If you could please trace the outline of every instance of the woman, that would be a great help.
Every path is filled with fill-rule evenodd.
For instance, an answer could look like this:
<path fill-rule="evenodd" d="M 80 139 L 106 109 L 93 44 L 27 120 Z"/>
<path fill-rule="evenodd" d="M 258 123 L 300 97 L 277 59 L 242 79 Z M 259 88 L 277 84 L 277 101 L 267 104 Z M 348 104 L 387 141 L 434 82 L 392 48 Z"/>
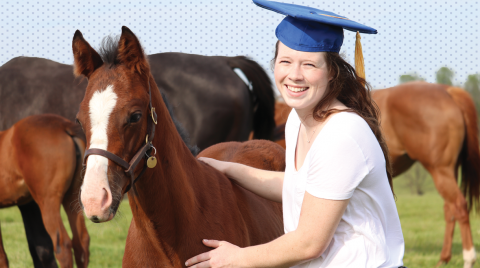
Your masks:
<path fill-rule="evenodd" d="M 349 30 L 376 33 L 374 29 L 356 23 L 332 13 L 306 7 L 261 0 L 253 0 L 257 5 L 287 15 L 276 29 L 277 42 L 274 63 L 275 83 L 287 105 L 293 108 L 286 125 L 286 169 L 284 173 L 259 170 L 239 164 L 224 162 L 206 158 L 201 160 L 223 172 L 242 186 L 261 196 L 283 203 L 285 235 L 269 243 L 245 248 L 240 248 L 225 241 L 203 240 L 203 244 L 216 249 L 194 257 L 186 262 L 187 266 L 200 267 L 399 267 L 403 264 L 404 242 L 394 198 L 387 149 L 379 127 L 378 110 L 370 97 L 368 85 L 338 53 L 343 42 L 343 27 Z"/>

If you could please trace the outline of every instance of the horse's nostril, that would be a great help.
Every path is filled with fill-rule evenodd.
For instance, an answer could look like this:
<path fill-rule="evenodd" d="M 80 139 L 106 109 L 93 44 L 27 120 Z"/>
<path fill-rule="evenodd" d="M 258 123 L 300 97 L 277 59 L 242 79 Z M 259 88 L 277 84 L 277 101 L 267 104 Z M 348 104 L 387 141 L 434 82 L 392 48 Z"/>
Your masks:
<path fill-rule="evenodd" d="M 96 223 L 100 223 L 100 221 L 98 217 L 96 216 L 92 216 L 91 219 L 92 222 Z"/>

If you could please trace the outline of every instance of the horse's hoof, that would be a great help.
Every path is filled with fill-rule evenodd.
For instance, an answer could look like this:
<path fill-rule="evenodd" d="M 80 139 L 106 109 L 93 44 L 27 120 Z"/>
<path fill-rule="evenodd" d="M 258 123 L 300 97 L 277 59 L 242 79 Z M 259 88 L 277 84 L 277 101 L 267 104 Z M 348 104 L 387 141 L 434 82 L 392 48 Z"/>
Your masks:
<path fill-rule="evenodd" d="M 441 260 L 436 264 L 435 268 L 438 268 L 446 265 L 448 263 L 445 261 Z"/>

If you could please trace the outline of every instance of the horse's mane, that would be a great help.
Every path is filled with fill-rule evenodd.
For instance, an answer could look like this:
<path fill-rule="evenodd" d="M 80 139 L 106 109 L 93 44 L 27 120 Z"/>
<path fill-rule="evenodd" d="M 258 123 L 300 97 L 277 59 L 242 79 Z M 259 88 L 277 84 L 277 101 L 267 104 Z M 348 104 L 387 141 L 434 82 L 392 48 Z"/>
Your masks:
<path fill-rule="evenodd" d="M 118 52 L 118 45 L 120 37 L 120 35 L 115 35 L 117 36 L 107 36 L 102 39 L 100 47 L 98 50 L 100 56 L 102 60 L 105 64 L 109 64 L 111 68 L 112 67 L 118 64 L 119 62 L 117 58 Z"/>
<path fill-rule="evenodd" d="M 110 65 L 110 69 L 116 65 L 120 63 L 117 57 L 118 53 L 118 46 L 120 35 L 115 36 L 107 36 L 103 38 L 99 50 L 98 48 L 99 54 L 104 64 Z M 200 149 L 195 145 L 190 145 L 190 138 L 188 133 L 183 126 L 175 117 L 173 113 L 173 110 L 165 94 L 161 90 L 160 92 L 163 100 L 179 134 L 186 145 L 193 155 L 195 156 L 199 153 Z"/>
<path fill-rule="evenodd" d="M 194 156 L 197 156 L 200 150 L 196 145 L 190 145 L 190 140 L 188 132 L 184 129 L 183 125 L 176 119 L 173 113 L 173 110 L 166 96 L 163 92 L 160 91 L 161 95 L 169 113 L 172 120 L 173 121 L 178 132 L 185 144 Z"/>

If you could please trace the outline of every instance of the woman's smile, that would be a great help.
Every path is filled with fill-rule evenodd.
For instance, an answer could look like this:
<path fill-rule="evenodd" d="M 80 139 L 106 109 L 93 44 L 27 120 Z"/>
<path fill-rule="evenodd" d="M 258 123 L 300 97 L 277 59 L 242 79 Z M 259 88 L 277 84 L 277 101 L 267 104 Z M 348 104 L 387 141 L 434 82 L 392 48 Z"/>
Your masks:
<path fill-rule="evenodd" d="M 292 97 L 298 97 L 303 95 L 306 94 L 306 93 L 310 87 L 301 86 L 289 85 L 285 84 L 284 87 L 286 88 L 286 92 Z"/>

